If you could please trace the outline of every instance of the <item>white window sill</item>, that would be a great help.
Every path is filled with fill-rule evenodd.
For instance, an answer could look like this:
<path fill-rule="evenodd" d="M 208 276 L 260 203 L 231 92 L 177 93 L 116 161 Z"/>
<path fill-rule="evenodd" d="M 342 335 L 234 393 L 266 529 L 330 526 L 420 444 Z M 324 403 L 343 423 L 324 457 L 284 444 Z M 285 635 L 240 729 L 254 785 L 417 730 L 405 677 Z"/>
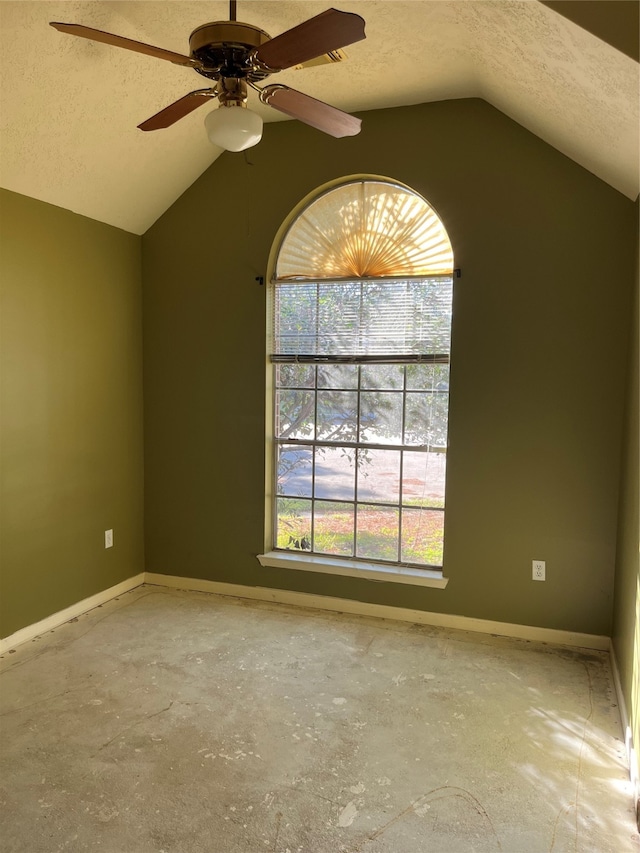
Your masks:
<path fill-rule="evenodd" d="M 445 589 L 449 580 L 436 571 L 395 566 L 336 558 L 332 559 L 317 555 L 304 555 L 299 552 L 270 551 L 256 556 L 260 564 L 264 566 L 332 574 L 342 576 L 363 578 L 376 581 L 417 585 Z"/>

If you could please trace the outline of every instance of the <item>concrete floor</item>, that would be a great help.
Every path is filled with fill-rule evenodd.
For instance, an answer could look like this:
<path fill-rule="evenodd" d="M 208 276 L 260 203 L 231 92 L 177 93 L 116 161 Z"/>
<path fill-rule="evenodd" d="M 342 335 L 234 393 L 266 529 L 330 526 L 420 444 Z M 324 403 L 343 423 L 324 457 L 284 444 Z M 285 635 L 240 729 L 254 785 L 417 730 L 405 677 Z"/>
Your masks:
<path fill-rule="evenodd" d="M 2 853 L 98 851 L 105 853 L 458 853 L 624 853 L 639 850 L 615 699 L 606 654 L 393 622 L 277 606 L 145 585 L 2 657 Z"/>

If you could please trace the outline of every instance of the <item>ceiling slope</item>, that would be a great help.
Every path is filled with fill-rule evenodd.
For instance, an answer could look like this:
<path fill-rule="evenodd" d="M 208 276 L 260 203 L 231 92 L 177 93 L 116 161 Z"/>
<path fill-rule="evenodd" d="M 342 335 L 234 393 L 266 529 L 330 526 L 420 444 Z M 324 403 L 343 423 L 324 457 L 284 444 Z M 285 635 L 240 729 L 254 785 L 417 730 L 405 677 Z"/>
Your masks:
<path fill-rule="evenodd" d="M 61 34 L 48 25 L 49 20 L 80 23 L 185 54 L 190 32 L 204 22 L 228 19 L 228 4 L 203 0 L 119 2 L 4 1 L 0 3 L 1 88 L 0 93 L 0 185 L 138 234 L 143 233 L 221 153 L 207 141 L 202 122 L 209 108 L 194 112 L 167 130 L 143 134 L 136 125 L 188 92 L 202 87 L 202 79 L 193 70 L 120 49 Z M 341 10 L 359 12 L 367 21 L 367 39 L 347 48 L 345 63 L 280 73 L 276 79 L 350 112 L 455 98 L 481 97 L 633 200 L 639 193 L 638 132 L 638 64 L 623 52 L 538 0 L 425 0 L 421 2 L 360 2 L 335 3 Z M 328 8 L 332 2 L 239 0 L 237 16 L 275 35 Z M 254 99 L 249 103 L 268 123 L 285 117 Z M 605 8 L 612 1 L 589 4 Z"/>

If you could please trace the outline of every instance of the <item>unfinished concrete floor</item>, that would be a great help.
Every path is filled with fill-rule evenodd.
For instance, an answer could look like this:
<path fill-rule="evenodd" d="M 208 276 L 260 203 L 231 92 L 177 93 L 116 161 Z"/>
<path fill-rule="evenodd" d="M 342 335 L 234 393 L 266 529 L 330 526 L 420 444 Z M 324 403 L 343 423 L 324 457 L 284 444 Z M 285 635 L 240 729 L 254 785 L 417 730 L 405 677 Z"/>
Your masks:
<path fill-rule="evenodd" d="M 0 848 L 4 853 L 52 853 L 64 850 L 109 853 L 461 853 L 587 853 L 639 851 L 616 706 L 606 654 L 473 634 L 144 586 L 3 656 L 2 816 Z"/>

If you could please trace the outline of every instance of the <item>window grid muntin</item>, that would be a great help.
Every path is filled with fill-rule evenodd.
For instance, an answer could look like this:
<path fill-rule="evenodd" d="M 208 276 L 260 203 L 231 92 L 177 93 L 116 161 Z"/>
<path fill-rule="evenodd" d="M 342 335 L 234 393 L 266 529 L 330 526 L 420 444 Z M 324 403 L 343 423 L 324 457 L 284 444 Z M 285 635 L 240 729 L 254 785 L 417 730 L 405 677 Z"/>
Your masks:
<path fill-rule="evenodd" d="M 353 539 L 352 556 L 356 556 L 358 551 L 359 507 L 359 489 L 358 485 L 359 475 L 359 457 L 360 449 L 359 447 L 354 450 L 355 467 L 354 476 L 354 510 Z M 356 427 L 357 443 L 360 444 L 361 421 L 361 369 L 359 365 L 357 368 L 357 391 L 356 414 Z M 316 544 L 312 539 L 312 548 Z M 360 297 L 360 305 L 362 305 L 362 300 Z M 360 292 L 362 295 L 362 287 Z"/>
<path fill-rule="evenodd" d="M 318 369 L 320 365 L 345 363 L 346 359 L 342 358 L 338 361 L 330 361 L 325 356 L 319 365 L 314 358 L 313 385 L 300 386 L 282 385 L 277 364 L 298 362 L 298 359 L 289 357 L 286 361 L 279 359 L 274 365 L 276 398 L 279 390 L 303 390 L 314 394 L 314 411 L 313 438 L 301 438 L 281 437 L 278 433 L 279 412 L 276 406 L 274 436 L 275 463 L 274 470 L 276 499 L 296 499 L 295 495 L 279 493 L 278 474 L 280 458 L 280 447 L 284 445 L 297 445 L 312 448 L 312 496 L 296 498 L 309 504 L 310 549 L 284 548 L 278 545 L 279 506 L 274 514 L 274 550 L 293 550 L 311 554 L 337 557 L 342 556 L 316 549 L 316 503 L 346 504 L 353 507 L 353 543 L 351 559 L 370 562 L 372 557 L 358 557 L 358 507 L 375 507 L 398 510 L 398 535 L 395 561 L 377 557 L 378 562 L 423 569 L 443 568 L 441 564 L 408 562 L 402 559 L 403 549 L 403 509 L 418 509 L 428 512 L 444 512 L 444 494 L 442 506 L 424 505 L 417 508 L 404 502 L 403 474 L 405 453 L 437 453 L 446 454 L 446 446 L 394 444 L 382 444 L 360 441 L 361 423 L 362 362 L 358 363 L 356 427 L 357 441 L 328 441 L 318 440 L 318 391 L 328 390 L 318 384 Z M 349 448 L 355 450 L 355 459 L 361 450 L 391 450 L 400 452 L 398 502 L 361 500 L 358 496 L 358 483 L 359 467 L 356 461 L 354 473 L 353 499 L 316 497 L 317 449 L 322 448 Z M 401 438 L 405 438 L 407 388 L 407 363 L 403 367 L 403 383 L 401 391 L 395 390 L 389 393 L 402 394 L 402 411 Z M 410 394 L 449 394 L 449 390 L 432 388 L 420 391 L 412 388 Z M 448 356 L 440 354 L 436 360 L 432 357 L 425 357 L 423 363 L 448 364 Z M 389 361 L 377 358 L 375 362 L 383 364 L 398 364 L 394 359 Z M 353 388 L 331 387 L 332 391 L 353 391 Z"/>

